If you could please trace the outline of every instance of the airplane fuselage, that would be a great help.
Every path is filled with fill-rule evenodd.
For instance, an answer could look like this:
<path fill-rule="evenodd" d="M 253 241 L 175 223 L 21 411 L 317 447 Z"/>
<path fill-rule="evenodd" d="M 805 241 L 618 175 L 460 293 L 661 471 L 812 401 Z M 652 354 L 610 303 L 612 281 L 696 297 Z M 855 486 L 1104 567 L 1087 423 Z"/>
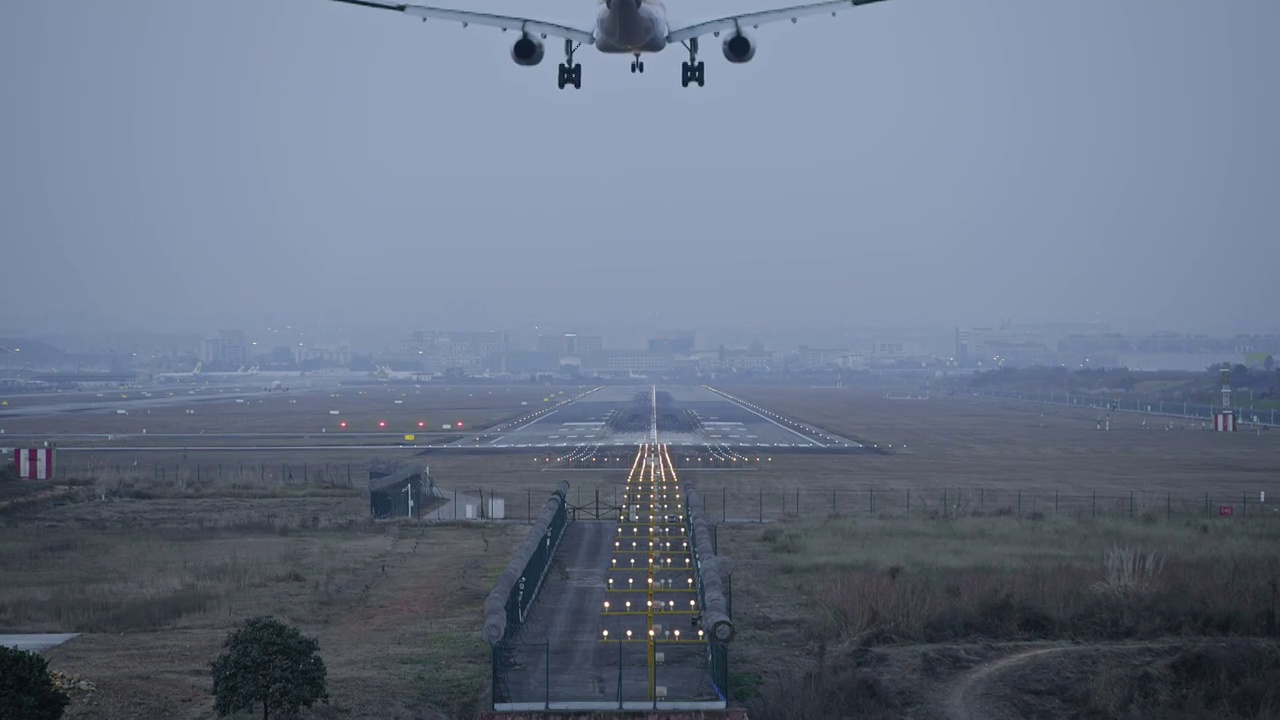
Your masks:
<path fill-rule="evenodd" d="M 664 5 L 653 0 L 605 0 L 597 19 L 595 47 L 602 53 L 621 54 L 657 53 L 667 46 L 668 25 Z"/>

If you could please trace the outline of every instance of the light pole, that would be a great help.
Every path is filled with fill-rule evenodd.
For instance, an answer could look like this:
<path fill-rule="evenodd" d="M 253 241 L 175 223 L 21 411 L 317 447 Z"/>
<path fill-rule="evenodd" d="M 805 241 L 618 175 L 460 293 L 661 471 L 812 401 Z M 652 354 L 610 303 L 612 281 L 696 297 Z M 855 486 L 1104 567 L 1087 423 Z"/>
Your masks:
<path fill-rule="evenodd" d="M 413 518 L 413 504 L 412 482 L 406 485 L 403 491 L 408 495 L 408 517 Z"/>

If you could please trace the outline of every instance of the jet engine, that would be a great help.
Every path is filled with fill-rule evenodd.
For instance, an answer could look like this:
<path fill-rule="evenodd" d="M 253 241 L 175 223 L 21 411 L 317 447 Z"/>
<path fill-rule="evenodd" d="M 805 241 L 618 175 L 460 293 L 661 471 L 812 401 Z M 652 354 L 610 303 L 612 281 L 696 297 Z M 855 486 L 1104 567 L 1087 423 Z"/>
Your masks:
<path fill-rule="evenodd" d="M 754 57 L 756 50 L 756 43 L 748 36 L 739 32 L 724 40 L 722 48 L 724 56 L 730 63 L 739 64 L 748 62 Z"/>
<path fill-rule="evenodd" d="M 511 50 L 511 57 L 516 64 L 523 66 L 536 66 L 542 61 L 545 53 L 545 47 L 542 41 L 528 35 L 524 35 L 514 43 Z"/>

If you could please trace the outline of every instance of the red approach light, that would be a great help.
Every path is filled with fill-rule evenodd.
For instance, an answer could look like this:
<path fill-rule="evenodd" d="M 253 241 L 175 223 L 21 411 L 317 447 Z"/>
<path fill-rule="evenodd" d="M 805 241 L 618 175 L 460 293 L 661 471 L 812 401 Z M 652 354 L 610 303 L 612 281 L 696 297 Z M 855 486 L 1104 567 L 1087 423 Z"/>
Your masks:
<path fill-rule="evenodd" d="M 463 423 L 462 421 L 459 421 L 456 423 L 456 427 L 459 428 L 463 428 Z"/>
<path fill-rule="evenodd" d="M 339 425 L 340 428 L 344 428 L 344 430 L 347 426 L 347 422 L 345 421 L 341 421 Z"/>
<path fill-rule="evenodd" d="M 425 427 L 425 422 L 423 421 L 419 421 L 417 424 L 419 428 Z"/>
<path fill-rule="evenodd" d="M 384 421 L 379 421 L 378 425 L 381 429 L 386 427 L 386 422 Z"/>

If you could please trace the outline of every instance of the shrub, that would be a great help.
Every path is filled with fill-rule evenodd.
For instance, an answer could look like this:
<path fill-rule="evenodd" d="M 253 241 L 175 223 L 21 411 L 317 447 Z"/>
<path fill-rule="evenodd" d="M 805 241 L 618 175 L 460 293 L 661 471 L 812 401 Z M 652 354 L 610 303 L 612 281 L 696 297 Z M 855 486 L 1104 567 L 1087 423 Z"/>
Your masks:
<path fill-rule="evenodd" d="M 272 709 L 293 713 L 302 707 L 310 707 L 318 700 L 328 703 L 326 666 L 319 656 L 317 640 L 301 634 L 299 630 L 269 616 L 250 618 L 238 629 L 229 634 L 224 644 L 228 650 L 213 663 L 213 690 L 216 712 L 220 717 L 241 711 L 252 711 L 255 705 L 261 702 L 264 720 L 269 720 Z"/>
<path fill-rule="evenodd" d="M 0 646 L 0 718 L 21 718 L 25 720 L 59 720 L 70 699 L 53 684 L 48 672 L 47 660 L 35 653 Z"/>

